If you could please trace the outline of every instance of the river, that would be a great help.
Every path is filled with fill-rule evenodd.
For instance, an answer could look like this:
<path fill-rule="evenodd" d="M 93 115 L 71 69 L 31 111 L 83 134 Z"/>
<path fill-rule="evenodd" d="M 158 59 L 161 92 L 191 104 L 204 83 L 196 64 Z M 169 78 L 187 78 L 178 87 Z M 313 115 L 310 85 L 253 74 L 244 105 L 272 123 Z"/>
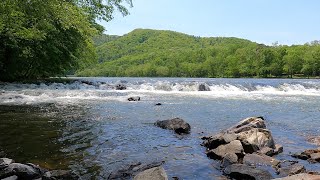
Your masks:
<path fill-rule="evenodd" d="M 276 158 L 281 159 L 290 159 L 289 154 L 317 146 L 307 142 L 307 138 L 314 135 L 320 135 L 320 80 L 266 79 L 227 79 L 163 78 L 72 78 L 70 83 L 38 83 L 32 84 L 10 83 L 0 83 L 0 151 L 19 162 L 31 162 L 50 169 L 70 169 L 74 171 L 84 179 L 106 179 L 110 173 L 136 162 L 148 163 L 161 161 L 165 161 L 164 168 L 170 177 L 176 176 L 182 179 L 216 179 L 221 173 L 216 167 L 217 162 L 206 157 L 204 147 L 200 146 L 202 136 L 216 133 L 231 126 L 242 119 L 251 116 L 263 116 L 276 142 L 284 146 L 284 152 Z M 174 118 L 179 117 L 187 121 L 192 127 L 190 135 L 179 136 L 170 131 L 158 128 L 153 125 L 154 121 Z M 302 162 L 308 170 L 319 170 L 320 166 Z M 126 99 L 133 96 L 139 96 L 142 101 L 130 102 Z M 115 90 L 116 84 L 125 84 L 127 90 Z M 205 89 L 210 91 L 199 91 L 199 86 Z M 155 106 L 159 102 L 162 106 Z"/>

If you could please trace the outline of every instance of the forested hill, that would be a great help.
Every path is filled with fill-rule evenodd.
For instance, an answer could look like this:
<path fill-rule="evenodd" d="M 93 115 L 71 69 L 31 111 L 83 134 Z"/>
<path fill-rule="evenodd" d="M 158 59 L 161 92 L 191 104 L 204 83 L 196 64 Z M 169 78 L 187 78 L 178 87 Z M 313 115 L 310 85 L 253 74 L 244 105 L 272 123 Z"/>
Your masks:
<path fill-rule="evenodd" d="M 277 77 L 285 75 L 291 76 L 295 74 L 307 76 L 315 76 L 319 75 L 320 69 L 320 48 L 318 40 L 305 45 L 293 46 L 268 46 L 243 39 L 222 37 L 214 37 L 206 38 L 188 35 L 172 31 L 141 29 L 137 29 L 121 37 L 104 35 L 94 39 L 97 46 L 98 64 L 92 67 L 79 72 L 78 75 L 83 76 L 121 76 L 172 77 Z"/>

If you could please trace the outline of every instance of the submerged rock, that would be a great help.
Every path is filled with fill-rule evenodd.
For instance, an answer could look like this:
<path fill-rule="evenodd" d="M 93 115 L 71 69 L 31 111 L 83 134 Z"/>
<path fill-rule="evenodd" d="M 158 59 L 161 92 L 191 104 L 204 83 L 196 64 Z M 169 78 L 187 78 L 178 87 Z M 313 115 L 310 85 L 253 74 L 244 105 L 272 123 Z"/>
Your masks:
<path fill-rule="evenodd" d="M 138 96 L 134 96 L 136 97 L 130 97 L 129 96 L 128 101 L 140 101 L 140 97 Z"/>
<path fill-rule="evenodd" d="M 210 88 L 207 84 L 203 83 L 205 84 L 199 84 L 198 89 L 198 91 L 210 91 Z"/>
<path fill-rule="evenodd" d="M 156 167 L 149 169 L 146 170 L 137 174 L 133 179 L 134 180 L 168 180 L 167 174 L 166 173 L 162 166 L 158 167 Z"/>
<path fill-rule="evenodd" d="M 186 122 L 182 119 L 178 118 L 174 118 L 174 119 L 159 121 L 155 122 L 155 125 L 161 128 L 166 129 L 173 130 L 178 134 L 189 134 L 191 129 L 191 126 Z"/>
<path fill-rule="evenodd" d="M 239 180 L 268 180 L 272 179 L 272 175 L 267 171 L 259 169 L 257 169 L 254 167 L 242 164 L 233 164 L 231 165 L 226 167 L 223 172 L 228 176 L 234 179 Z"/>
<path fill-rule="evenodd" d="M 126 85 L 122 84 L 117 84 L 115 87 L 116 90 L 126 90 L 127 89 Z"/>

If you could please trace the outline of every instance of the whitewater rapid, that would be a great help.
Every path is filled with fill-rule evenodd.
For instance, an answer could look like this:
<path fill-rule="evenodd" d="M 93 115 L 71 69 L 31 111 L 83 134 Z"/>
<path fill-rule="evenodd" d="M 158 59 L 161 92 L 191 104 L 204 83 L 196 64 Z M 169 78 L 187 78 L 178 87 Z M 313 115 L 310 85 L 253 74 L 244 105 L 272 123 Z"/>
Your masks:
<path fill-rule="evenodd" d="M 48 103 L 76 103 L 90 101 L 126 101 L 128 97 L 136 95 L 150 97 L 157 95 L 188 96 L 196 96 L 204 98 L 218 98 L 259 99 L 288 98 L 294 99 L 306 97 L 320 96 L 320 82 L 317 80 L 280 80 L 276 79 L 272 80 L 265 79 L 261 80 L 257 79 L 203 79 L 163 78 L 158 79 L 142 78 L 79 78 L 67 83 L 38 83 L 34 84 L 12 83 L 0 83 L 0 104 L 25 104 Z M 126 90 L 117 90 L 116 86 L 120 84 L 126 86 Z"/>

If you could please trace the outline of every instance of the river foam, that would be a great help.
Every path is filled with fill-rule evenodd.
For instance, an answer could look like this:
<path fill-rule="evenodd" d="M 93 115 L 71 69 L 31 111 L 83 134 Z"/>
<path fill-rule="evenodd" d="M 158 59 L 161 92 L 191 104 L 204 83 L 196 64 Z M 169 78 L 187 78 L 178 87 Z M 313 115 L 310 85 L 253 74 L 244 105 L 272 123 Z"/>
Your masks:
<path fill-rule="evenodd" d="M 108 101 L 113 100 L 120 101 L 124 101 L 132 95 L 147 96 L 152 96 L 152 94 L 167 94 L 177 96 L 198 96 L 206 98 L 261 98 L 269 99 L 283 97 L 289 97 L 320 96 L 320 83 L 316 80 L 294 80 L 242 79 L 187 79 L 177 78 L 173 79 L 167 78 L 156 79 L 140 78 L 80 78 L 68 83 L 41 83 L 33 84 L 11 83 L 4 83 L 0 84 L 0 104 L 23 104 L 64 102 L 62 103 L 78 103 L 82 101 Z M 126 86 L 126 90 L 115 90 L 118 83 Z"/>

